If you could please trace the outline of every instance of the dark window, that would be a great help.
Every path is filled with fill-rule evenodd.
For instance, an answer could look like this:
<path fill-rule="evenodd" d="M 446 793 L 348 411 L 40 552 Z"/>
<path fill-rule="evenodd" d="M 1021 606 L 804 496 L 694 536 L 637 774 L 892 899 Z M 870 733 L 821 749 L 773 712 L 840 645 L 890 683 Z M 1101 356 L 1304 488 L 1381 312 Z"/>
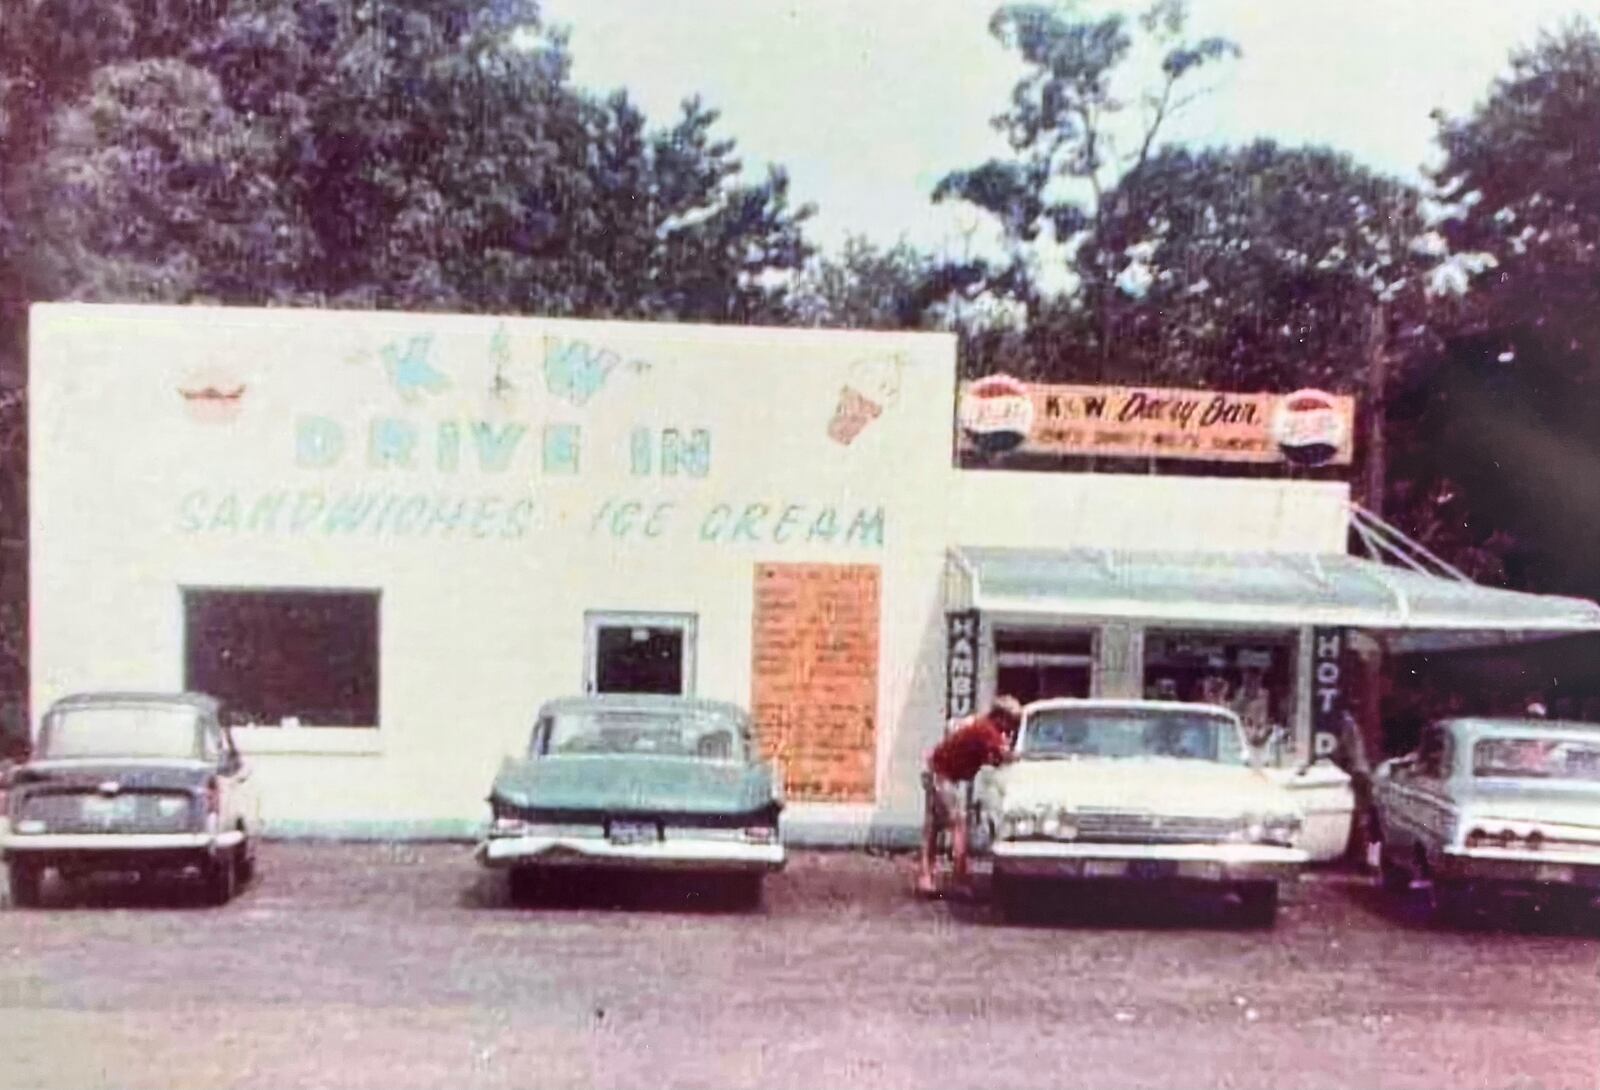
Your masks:
<path fill-rule="evenodd" d="M 595 688 L 603 693 L 652 693 L 679 694 L 683 692 L 684 631 L 680 628 L 625 625 L 601 625 L 597 631 Z"/>
<path fill-rule="evenodd" d="M 378 658 L 379 594 L 359 591 L 186 589 L 185 594 L 185 688 L 213 695 L 223 703 L 225 723 L 273 725 L 292 717 L 307 726 L 376 726 L 378 722 Z"/>

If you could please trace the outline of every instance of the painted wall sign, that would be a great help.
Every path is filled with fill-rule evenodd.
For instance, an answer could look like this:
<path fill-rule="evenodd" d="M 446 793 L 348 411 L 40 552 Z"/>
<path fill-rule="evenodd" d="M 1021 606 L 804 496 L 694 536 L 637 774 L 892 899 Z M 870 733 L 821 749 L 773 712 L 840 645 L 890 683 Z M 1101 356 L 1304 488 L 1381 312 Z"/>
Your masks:
<path fill-rule="evenodd" d="M 946 619 L 946 720 L 973 715 L 976 711 L 979 622 L 977 610 L 947 611 Z"/>
<path fill-rule="evenodd" d="M 791 564 L 757 564 L 754 571 L 753 654 L 751 709 L 764 755 L 778 758 L 784 771 L 786 796 L 797 801 L 870 802 L 874 799 L 877 755 L 876 735 L 879 644 L 880 573 L 877 565 Z"/>
<path fill-rule="evenodd" d="M 1348 709 L 1348 696 L 1346 688 L 1351 671 L 1348 634 L 1344 628 L 1317 627 L 1313 631 L 1313 690 L 1312 753 L 1314 758 L 1331 756 L 1338 750 L 1341 734 L 1341 719 Z"/>
<path fill-rule="evenodd" d="M 987 453 L 1011 449 L 1026 453 L 1148 457 L 1254 463 L 1293 462 L 1300 465 L 1351 464 L 1354 399 L 1306 389 L 1287 395 L 1162 388 L 1024 384 L 1002 375 L 961 384 L 958 440 L 961 451 Z"/>

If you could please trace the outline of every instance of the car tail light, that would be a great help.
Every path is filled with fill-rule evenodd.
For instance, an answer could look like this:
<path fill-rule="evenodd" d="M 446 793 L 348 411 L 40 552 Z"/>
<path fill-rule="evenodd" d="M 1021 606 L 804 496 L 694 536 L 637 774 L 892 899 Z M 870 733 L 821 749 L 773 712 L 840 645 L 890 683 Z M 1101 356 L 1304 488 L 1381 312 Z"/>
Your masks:
<path fill-rule="evenodd" d="M 219 815 L 221 810 L 221 795 L 220 782 L 216 777 L 212 777 L 206 782 L 204 799 L 205 811 L 208 820 L 214 821 Z"/>
<path fill-rule="evenodd" d="M 527 824 L 523 819 L 508 815 L 498 815 L 493 818 L 490 831 L 491 835 L 508 836 L 522 835 L 527 830 Z"/>
<path fill-rule="evenodd" d="M 776 829 L 770 826 L 753 826 L 744 828 L 743 835 L 747 841 L 757 844 L 770 844 L 776 840 Z"/>

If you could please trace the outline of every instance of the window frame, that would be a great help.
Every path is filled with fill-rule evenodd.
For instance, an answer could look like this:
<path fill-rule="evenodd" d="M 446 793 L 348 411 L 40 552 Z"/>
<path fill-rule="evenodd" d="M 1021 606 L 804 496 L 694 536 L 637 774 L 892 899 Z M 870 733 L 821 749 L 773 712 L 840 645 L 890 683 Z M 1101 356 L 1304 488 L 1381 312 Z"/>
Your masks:
<path fill-rule="evenodd" d="M 286 715 L 275 722 L 253 722 L 231 725 L 219 718 L 218 725 L 225 737 L 224 749 L 244 753 L 237 743 L 240 737 L 260 742 L 269 736 L 376 735 L 383 726 L 384 591 L 381 587 L 356 585 L 246 584 L 181 583 L 178 588 L 180 671 L 184 688 L 205 692 L 191 676 L 191 632 L 190 603 L 195 595 L 320 596 L 364 597 L 371 600 L 373 613 L 372 654 L 370 665 L 373 715 L 371 723 L 301 722 L 290 724 Z M 368 743 L 335 740 L 329 736 L 330 745 L 307 746 L 308 749 L 359 752 L 378 751 L 378 747 Z M 256 745 L 252 743 L 244 748 L 292 751 L 303 747 L 299 743 Z M 227 708 L 238 703 L 231 693 L 210 693 Z"/>
<path fill-rule="evenodd" d="M 676 629 L 681 633 L 682 646 L 680 691 L 674 695 L 692 697 L 696 695 L 698 654 L 699 616 L 694 612 L 588 609 L 584 611 L 583 693 L 598 694 L 599 660 L 599 634 L 601 628 L 639 628 Z"/>

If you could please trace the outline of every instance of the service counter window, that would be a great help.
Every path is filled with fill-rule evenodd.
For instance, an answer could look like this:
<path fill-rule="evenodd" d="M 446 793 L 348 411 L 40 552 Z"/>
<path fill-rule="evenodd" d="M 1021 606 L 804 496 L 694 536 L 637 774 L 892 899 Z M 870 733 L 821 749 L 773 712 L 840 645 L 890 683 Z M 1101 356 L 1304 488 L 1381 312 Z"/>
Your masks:
<path fill-rule="evenodd" d="M 222 701 L 224 721 L 231 726 L 377 727 L 379 720 L 379 593 L 374 591 L 284 589 L 188 588 L 183 591 L 185 626 L 185 687 L 209 694 Z"/>
<path fill-rule="evenodd" d="M 1089 630 L 1022 627 L 1014 628 L 997 627 L 994 632 L 996 695 L 1010 695 L 1025 704 L 1035 700 L 1059 697 L 1086 697 L 1090 695 L 1094 653 L 1094 635 Z"/>
<path fill-rule="evenodd" d="M 1294 759 L 1293 723 L 1295 686 L 1296 639 L 1293 633 L 1226 633 L 1195 631 L 1147 630 L 1144 642 L 1144 694 L 1147 699 L 1192 701 L 1223 705 L 1235 711 L 1243 722 L 1247 738 L 1259 758 L 1269 765 L 1285 765 Z"/>

